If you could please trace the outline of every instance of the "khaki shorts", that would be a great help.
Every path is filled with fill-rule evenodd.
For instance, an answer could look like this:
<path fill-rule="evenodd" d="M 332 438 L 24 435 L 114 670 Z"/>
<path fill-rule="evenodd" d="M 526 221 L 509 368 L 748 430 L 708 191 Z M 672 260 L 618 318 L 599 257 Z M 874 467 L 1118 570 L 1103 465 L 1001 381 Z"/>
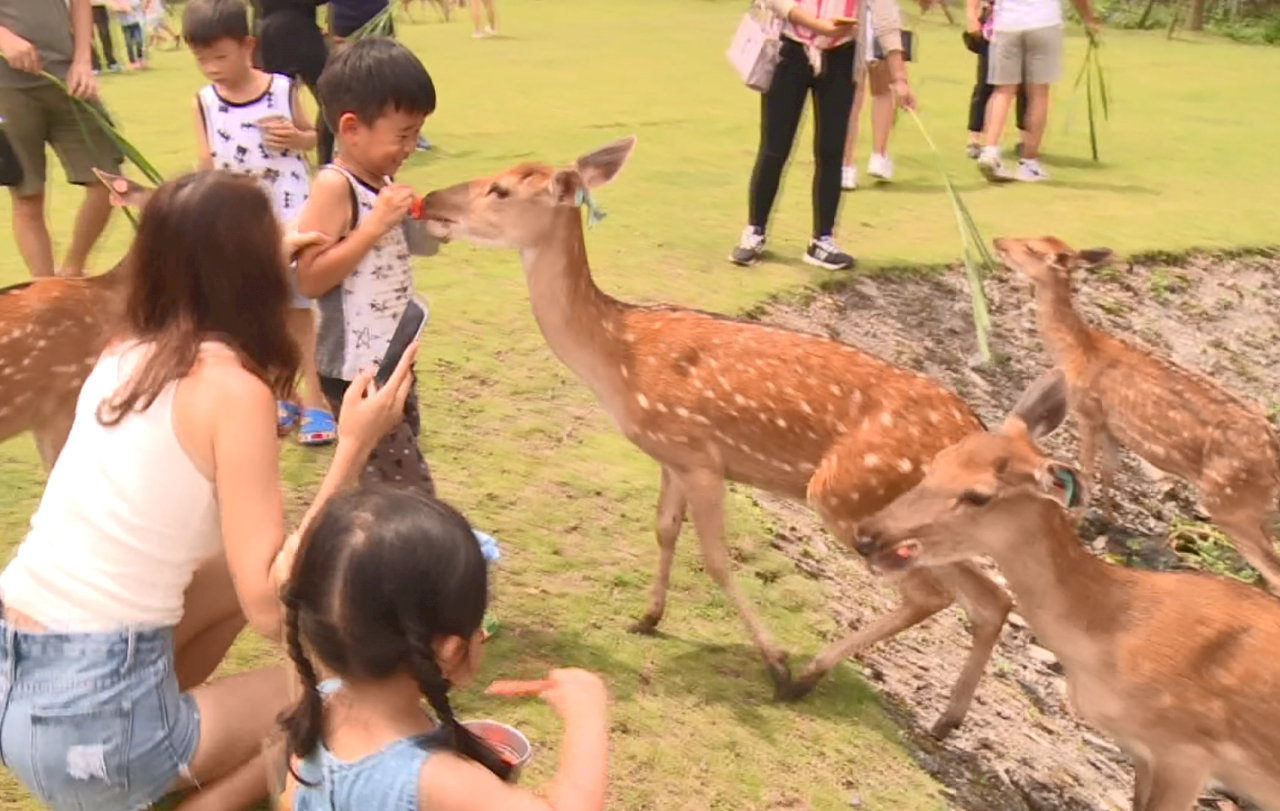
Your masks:
<path fill-rule="evenodd" d="M 1063 27 L 1058 25 L 1022 31 L 994 31 L 990 42 L 988 83 L 993 85 L 1042 84 L 1052 84 L 1058 80 L 1061 70 L 1063 39 Z"/>
<path fill-rule="evenodd" d="M 118 172 L 123 161 L 119 149 L 94 116 L 74 102 L 57 86 L 49 84 L 28 88 L 0 87 L 0 117 L 5 119 L 5 130 L 23 169 L 23 182 L 12 190 L 19 198 L 34 195 L 43 191 L 47 169 L 45 144 L 50 144 L 61 162 L 68 182 L 79 185 L 98 183 L 93 168 L 109 172 Z M 106 113 L 98 102 L 94 102 L 105 117 Z"/>

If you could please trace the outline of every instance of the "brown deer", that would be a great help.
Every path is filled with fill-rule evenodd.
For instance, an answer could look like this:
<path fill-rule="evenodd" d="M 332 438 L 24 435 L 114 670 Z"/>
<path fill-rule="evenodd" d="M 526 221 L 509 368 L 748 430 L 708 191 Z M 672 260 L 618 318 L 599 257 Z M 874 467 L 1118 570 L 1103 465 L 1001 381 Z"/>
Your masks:
<path fill-rule="evenodd" d="M 1136 764 L 1134 811 L 1188 811 L 1209 779 L 1269 809 L 1280 809 L 1280 599 L 1226 578 L 1199 573 L 1157 573 L 1108 564 L 1093 555 L 1079 542 L 1069 510 L 1084 504 L 1087 486 L 1075 469 L 1044 456 L 1035 442 L 1057 428 L 1067 415 L 1068 376 L 1056 368 L 1030 386 L 998 432 L 972 434 L 938 455 L 919 484 L 863 523 L 856 548 L 876 571 L 900 573 L 962 562 L 976 556 L 991 556 L 1004 574 L 1032 631 L 1063 665 L 1071 703 L 1086 722 L 1114 737 Z"/>
<path fill-rule="evenodd" d="M 734 605 L 766 663 L 779 699 L 797 699 L 811 690 L 827 671 L 857 650 L 909 628 L 961 599 L 973 624 L 973 647 L 934 733 L 944 735 L 961 723 L 1012 604 L 1007 594 L 970 562 L 912 572 L 898 584 L 902 600 L 894 612 L 830 645 L 793 681 L 785 657 L 734 581 L 723 535 L 726 481 L 739 482 L 811 504 L 835 537 L 852 544 L 859 521 L 914 485 L 935 453 L 983 426 L 960 398 L 934 381 L 833 340 L 674 306 L 637 307 L 610 297 L 595 285 L 588 265 L 580 205 L 595 211 L 589 192 L 614 179 L 630 155 L 636 139 L 627 137 L 583 156 L 566 169 L 532 162 L 426 195 L 420 213 L 436 236 L 520 250 L 533 314 L 550 348 L 593 392 L 627 438 L 662 466 L 657 513 L 658 569 L 648 609 L 631 630 L 652 633 L 664 614 L 675 545 L 687 512 L 691 512 L 706 569 Z"/>
<path fill-rule="evenodd" d="M 30 281 L 0 289 L 0 442 L 31 430 L 46 472 L 52 468 L 69 434 L 81 385 L 91 371 L 107 339 L 110 326 L 122 304 L 123 275 L 120 263 L 102 275 L 74 278 L 51 278 Z M 111 188 L 113 205 L 139 205 L 149 192 L 139 184 L 119 176 L 98 172 L 99 178 Z"/>
<path fill-rule="evenodd" d="M 1280 559 L 1274 549 L 1269 527 L 1280 492 L 1280 446 L 1263 411 L 1228 392 L 1211 379 L 1086 324 L 1072 303 L 1071 270 L 1095 267 L 1109 260 L 1112 252 L 1103 248 L 1076 252 L 1058 238 L 1044 237 L 1029 239 L 999 238 L 992 242 L 1003 263 L 1033 281 L 1038 332 L 1055 364 L 1065 372 L 1080 435 L 1080 462 L 1086 481 L 1094 485 L 1097 456 L 1101 454 L 1101 487 L 1104 517 L 1110 522 L 1113 512 L 1110 493 L 1118 460 L 1118 445 L 1126 447 L 1158 470 L 1187 479 L 1198 488 L 1200 500 L 1214 522 L 1233 539 L 1244 558 L 1264 576 L 1273 589 L 1280 587 Z"/>

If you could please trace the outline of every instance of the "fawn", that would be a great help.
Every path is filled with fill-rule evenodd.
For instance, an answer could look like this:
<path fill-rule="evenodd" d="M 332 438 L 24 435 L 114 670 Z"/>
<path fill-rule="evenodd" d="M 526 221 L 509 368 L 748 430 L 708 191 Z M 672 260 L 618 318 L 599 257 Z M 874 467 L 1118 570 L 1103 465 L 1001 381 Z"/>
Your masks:
<path fill-rule="evenodd" d="M 675 545 L 687 513 L 691 513 L 707 571 L 735 607 L 765 661 L 779 699 L 794 700 L 808 693 L 829 670 L 855 651 L 907 629 L 951 605 L 958 596 L 972 621 L 973 647 L 934 734 L 945 735 L 961 723 L 1011 607 L 1009 595 L 970 562 L 912 571 L 898 585 L 902 600 L 894 612 L 826 647 L 795 680 L 780 649 L 734 582 L 723 536 L 726 481 L 736 481 L 811 504 L 837 539 L 852 543 L 858 522 L 916 483 L 933 454 L 983 426 L 961 398 L 936 382 L 830 339 L 674 306 L 635 307 L 606 295 L 595 285 L 587 260 L 580 205 L 595 213 L 590 191 L 614 179 L 636 146 L 631 136 L 584 155 L 566 169 L 531 162 L 426 195 L 417 214 L 436 237 L 520 250 L 533 314 L 552 352 L 591 389 L 625 436 L 662 466 L 656 528 L 660 559 L 648 609 L 631 630 L 651 634 L 664 614 Z"/>
<path fill-rule="evenodd" d="M 911 572 L 915 567 L 949 565 L 977 556 L 991 556 L 1004 574 L 1032 631 L 1058 658 L 1065 672 L 1070 700 L 1084 720 L 1114 737 L 1136 764 L 1134 811 L 1188 811 L 1210 778 L 1270 809 L 1280 809 L 1280 600 L 1265 592 L 1211 574 L 1135 571 L 1097 559 L 1078 540 L 1069 511 L 1084 504 L 1087 486 L 1077 470 L 1044 456 L 1035 442 L 1055 430 L 1067 416 L 1068 375 L 1056 368 L 1031 385 L 998 432 L 972 434 L 936 456 L 922 482 L 863 523 L 856 548 L 876 571 Z"/>
<path fill-rule="evenodd" d="M 1070 275 L 1073 269 L 1096 267 L 1111 258 L 1109 249 L 1095 249 L 1077 252 L 1057 238 L 1045 237 L 1030 239 L 998 238 L 992 242 L 1003 263 L 1033 280 L 1038 329 L 1047 350 L 1068 380 L 1071 404 L 1080 432 L 1080 462 L 1086 481 L 1093 485 L 1098 454 L 1102 455 L 1101 478 L 1104 518 L 1112 519 L 1110 491 L 1117 463 L 1117 444 L 1127 447 L 1156 469 L 1185 478 L 1196 485 L 1202 503 L 1212 520 L 1233 539 L 1241 553 L 1266 579 L 1273 589 L 1280 588 L 1280 559 L 1274 549 L 1269 526 L 1280 491 L 1280 445 L 1263 411 L 1226 391 L 1213 380 L 1179 366 L 1169 360 L 1087 325 L 1072 304 Z"/>
<path fill-rule="evenodd" d="M 122 302 L 123 275 L 122 262 L 101 275 L 77 278 L 54 278 L 34 280 L 0 289 L 0 443 L 30 429 L 46 472 L 51 470 L 70 432 L 81 385 L 97 361 Z M 144 187 L 123 177 L 96 172 L 112 191 L 112 203 L 121 206 L 139 204 L 149 192 Z"/>

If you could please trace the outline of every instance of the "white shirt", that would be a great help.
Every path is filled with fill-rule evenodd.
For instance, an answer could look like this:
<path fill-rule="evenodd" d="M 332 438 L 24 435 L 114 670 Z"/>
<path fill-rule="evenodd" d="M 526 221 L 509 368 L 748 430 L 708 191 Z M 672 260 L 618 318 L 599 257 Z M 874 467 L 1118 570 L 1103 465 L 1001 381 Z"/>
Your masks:
<path fill-rule="evenodd" d="M 220 515 L 213 485 L 196 467 L 180 445 L 173 427 L 173 400 L 177 382 L 169 384 L 146 411 L 129 413 L 115 426 L 103 426 L 95 416 L 100 402 L 127 380 L 146 353 L 145 345 L 132 344 L 106 352 L 84 382 L 70 435 L 53 468 L 27 535 L 0 577 L 4 603 L 54 631 L 79 632 L 173 626 L 182 618 L 184 593 L 198 566 L 222 550 Z"/>
<path fill-rule="evenodd" d="M 1063 16 L 1060 0 L 995 0 L 993 16 L 993 31 L 1013 32 L 1037 29 L 1063 25 Z"/>

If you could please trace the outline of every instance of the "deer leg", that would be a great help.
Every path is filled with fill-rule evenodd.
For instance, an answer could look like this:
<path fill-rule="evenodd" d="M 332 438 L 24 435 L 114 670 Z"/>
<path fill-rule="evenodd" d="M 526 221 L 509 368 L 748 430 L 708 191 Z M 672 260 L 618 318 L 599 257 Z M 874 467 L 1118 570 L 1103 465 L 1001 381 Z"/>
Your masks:
<path fill-rule="evenodd" d="M 972 563 L 965 562 L 946 568 L 946 579 L 952 582 L 959 594 L 960 602 L 968 617 L 972 636 L 971 648 L 960 675 L 953 686 L 947 707 L 930 732 L 937 738 L 945 738 L 962 724 L 984 672 L 998 642 L 1013 602 L 1006 592 Z"/>
<path fill-rule="evenodd" d="M 1114 517 L 1113 485 L 1119 462 L 1119 450 L 1116 442 L 1109 432 L 1104 429 L 1099 432 L 1098 449 L 1101 455 L 1100 474 L 1100 488 L 1103 499 L 1104 518 L 1110 524 Z"/>
<path fill-rule="evenodd" d="M 653 586 L 649 608 L 645 613 L 630 629 L 633 633 L 652 634 L 663 617 L 676 544 L 686 516 L 687 504 L 684 493 L 670 470 L 664 466 L 661 472 L 661 482 L 657 508 L 656 535 L 659 548 L 659 562 L 657 576 Z"/>
<path fill-rule="evenodd" d="M 896 584 L 902 600 L 893 611 L 877 619 L 868 627 L 850 633 L 823 649 L 797 678 L 776 686 L 775 695 L 776 700 L 794 701 L 804 697 L 837 665 L 855 653 L 880 641 L 892 637 L 940 612 L 955 601 L 955 592 L 935 575 L 933 570 L 921 568 L 908 571 Z"/>
<path fill-rule="evenodd" d="M 1151 793 L 1152 771 L 1149 763 L 1145 758 L 1137 756 L 1131 756 L 1134 763 L 1135 777 L 1133 811 L 1143 811 L 1147 804 Z"/>
<path fill-rule="evenodd" d="M 724 538 L 724 513 L 725 481 L 719 474 L 697 471 L 680 477 L 680 484 L 687 499 L 692 519 L 699 539 L 704 565 L 708 573 L 735 607 L 745 626 L 749 636 L 760 652 L 776 687 L 778 683 L 789 681 L 789 672 L 786 665 L 786 655 L 777 645 L 735 582 Z"/>
<path fill-rule="evenodd" d="M 1161 758 L 1153 756 L 1150 765 L 1150 785 L 1146 803 L 1142 808 L 1134 811 L 1191 811 L 1208 777 L 1206 758 Z"/>
<path fill-rule="evenodd" d="M 1097 481 L 1097 457 L 1099 452 L 1100 428 L 1096 422 L 1082 418 L 1078 420 L 1079 428 L 1080 448 L 1079 452 L 1081 471 L 1086 487 L 1096 486 Z M 1109 501 L 1109 494 L 1104 491 L 1099 493 L 1103 500 L 1103 518 L 1108 524 L 1111 520 Z"/>
<path fill-rule="evenodd" d="M 33 429 L 33 434 L 46 474 L 51 470 L 68 438 L 74 419 L 74 401 L 69 407 L 58 409 L 41 425 Z"/>

